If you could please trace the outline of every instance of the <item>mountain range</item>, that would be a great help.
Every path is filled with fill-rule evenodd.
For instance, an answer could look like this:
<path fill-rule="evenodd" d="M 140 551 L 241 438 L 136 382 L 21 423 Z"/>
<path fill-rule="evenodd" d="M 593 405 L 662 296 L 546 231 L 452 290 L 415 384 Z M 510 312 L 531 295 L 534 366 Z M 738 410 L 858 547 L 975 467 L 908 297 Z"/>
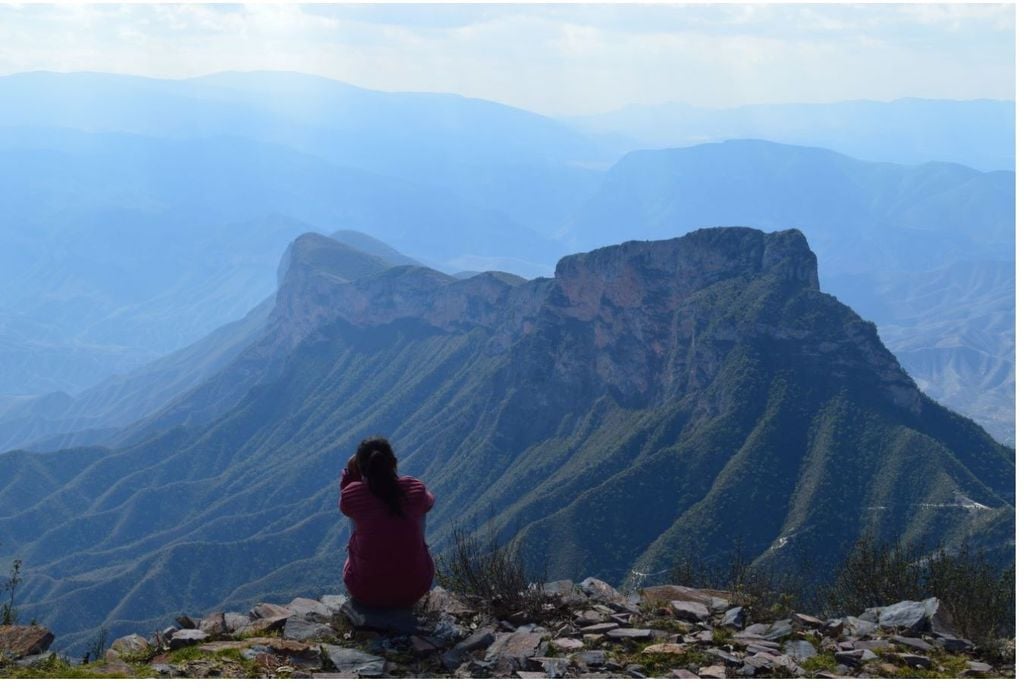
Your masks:
<path fill-rule="evenodd" d="M 156 627 L 176 611 L 199 611 L 327 591 L 337 585 L 348 527 L 336 510 L 338 472 L 360 438 L 380 432 L 392 437 L 402 472 L 422 477 L 439 498 L 428 522 L 428 541 L 440 551 L 453 524 L 490 530 L 520 546 L 531 568 L 555 579 L 591 574 L 613 582 L 671 565 L 683 555 L 698 553 L 710 563 L 726 561 L 741 540 L 748 556 L 764 563 L 795 563 L 810 553 L 821 575 L 864 533 L 934 545 L 969 538 L 1003 558 L 1013 553 L 1014 455 L 970 420 L 946 410 L 921 391 L 879 339 L 876 328 L 819 287 L 816 258 L 799 230 L 766 233 L 748 228 L 710 228 L 667 240 L 626 243 L 560 259 L 553 278 L 528 279 L 487 271 L 461 280 L 425 266 L 400 265 L 316 233 L 303 234 L 284 253 L 277 292 L 258 332 L 198 385 L 121 433 L 113 447 L 77 447 L 51 453 L 13 452 L 0 456 L 0 551 L 24 558 L 23 614 L 40 618 L 60 610 L 63 641 L 82 644 L 101 625 L 114 635 Z"/>
<path fill-rule="evenodd" d="M 444 94 L 384 93 L 294 73 L 226 73 L 179 81 L 103 74 L 39 72 L 0 76 L 0 206 L 6 213 L 0 236 L 0 449 L 39 442 L 52 426 L 42 419 L 97 386 L 114 387 L 139 368 L 187 347 L 254 309 L 274 290 L 273 269 L 287 244 L 302 233 L 355 227 L 448 274 L 497 269 L 529 277 L 551 274 L 561 255 L 625 240 L 666 238 L 685 228 L 731 224 L 770 229 L 801 227 L 819 253 L 823 286 L 876 323 L 889 346 L 930 394 L 976 419 L 1005 442 L 1013 437 L 1013 362 L 1006 357 L 1013 319 L 1003 283 L 974 301 L 936 302 L 921 314 L 902 308 L 894 281 L 911 287 L 934 271 L 961 271 L 952 262 L 977 261 L 967 272 L 982 273 L 987 261 L 1009 261 L 1013 246 L 1013 173 L 975 171 L 1012 166 L 1012 103 L 904 100 L 887 103 L 752 106 L 724 112 L 664 106 L 654 120 L 675 123 L 672 137 L 631 135 L 629 123 L 565 122 L 494 103 Z M 816 148 L 747 140 L 659 151 L 635 149 L 751 135 L 827 147 L 859 156 L 913 164 L 871 163 Z M 959 331 L 969 350 L 949 348 L 948 325 L 965 308 L 979 315 Z M 899 323 L 885 321 L 902 310 Z"/>

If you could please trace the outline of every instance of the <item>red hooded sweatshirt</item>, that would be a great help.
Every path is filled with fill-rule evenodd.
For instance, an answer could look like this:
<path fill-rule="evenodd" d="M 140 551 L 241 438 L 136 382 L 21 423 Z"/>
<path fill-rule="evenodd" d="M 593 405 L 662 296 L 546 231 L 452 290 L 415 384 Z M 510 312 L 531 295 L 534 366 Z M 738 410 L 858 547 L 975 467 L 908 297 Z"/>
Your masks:
<path fill-rule="evenodd" d="M 373 607 L 410 607 L 430 590 L 434 574 L 434 565 L 424 539 L 425 515 L 433 506 L 434 498 L 421 481 L 407 475 L 397 479 L 404 493 L 401 516 L 395 516 L 384 501 L 370 492 L 368 484 L 360 480 L 353 480 L 346 467 L 341 476 L 339 510 L 353 520 L 353 529 L 348 545 L 348 556 L 343 569 L 343 580 L 351 596 L 359 603 Z"/>

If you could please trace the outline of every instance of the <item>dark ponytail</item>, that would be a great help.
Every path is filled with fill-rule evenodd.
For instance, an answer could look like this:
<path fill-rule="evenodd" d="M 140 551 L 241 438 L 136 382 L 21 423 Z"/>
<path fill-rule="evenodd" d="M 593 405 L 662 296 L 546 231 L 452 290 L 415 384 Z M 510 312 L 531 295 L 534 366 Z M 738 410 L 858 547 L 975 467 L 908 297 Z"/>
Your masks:
<path fill-rule="evenodd" d="M 397 460 L 388 441 L 380 436 L 362 440 L 357 450 L 356 457 L 361 474 L 368 484 L 370 492 L 386 503 L 393 515 L 402 516 L 401 503 L 405 494 L 398 482 L 397 467 Z"/>

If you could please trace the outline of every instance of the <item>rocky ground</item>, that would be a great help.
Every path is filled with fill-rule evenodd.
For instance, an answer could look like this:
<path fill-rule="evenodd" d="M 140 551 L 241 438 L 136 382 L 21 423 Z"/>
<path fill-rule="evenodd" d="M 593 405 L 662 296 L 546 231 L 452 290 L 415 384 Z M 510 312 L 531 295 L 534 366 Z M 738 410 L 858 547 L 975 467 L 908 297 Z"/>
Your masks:
<path fill-rule="evenodd" d="M 753 622 L 742 595 L 670 585 L 650 587 L 628 597 L 596 578 L 577 584 L 565 580 L 546 584 L 530 601 L 531 607 L 499 620 L 467 599 L 436 587 L 413 611 L 364 610 L 340 595 L 326 595 L 317 600 L 298 598 L 286 605 L 260 603 L 247 613 L 217 612 L 198 619 L 183 615 L 170 627 L 147 637 L 135 634 L 115 640 L 101 660 L 83 663 L 47 651 L 54 636 L 42 626 L 0 626 L 0 677 L 367 678 L 724 678 L 765 677 L 864 678 L 1015 677 L 1013 641 L 1007 641 L 999 655 L 984 660 L 972 642 L 957 636 L 938 599 L 900 603 L 826 621 L 800 613 L 772 621 Z"/>

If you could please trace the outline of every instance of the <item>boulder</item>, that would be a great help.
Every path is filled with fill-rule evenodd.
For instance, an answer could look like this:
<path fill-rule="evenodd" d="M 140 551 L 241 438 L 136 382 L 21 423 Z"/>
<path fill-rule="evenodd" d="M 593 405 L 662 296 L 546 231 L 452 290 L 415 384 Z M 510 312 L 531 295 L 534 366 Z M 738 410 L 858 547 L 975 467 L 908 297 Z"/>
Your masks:
<path fill-rule="evenodd" d="M 499 673 L 508 674 L 517 670 L 526 669 L 528 658 L 539 656 L 543 642 L 542 634 L 533 632 L 517 631 L 518 632 L 496 634 L 495 639 L 487 649 L 484 657 L 485 661 L 492 662 Z"/>
<path fill-rule="evenodd" d="M 862 649 L 846 651 L 839 651 L 835 653 L 835 658 L 837 662 L 850 667 L 856 667 L 866 662 L 877 659 L 879 657 L 869 649 Z"/>
<path fill-rule="evenodd" d="M 231 632 L 236 632 L 250 624 L 252 620 L 249 616 L 236 612 L 228 612 L 223 614 L 224 621 L 228 631 Z"/>
<path fill-rule="evenodd" d="M 607 603 L 624 604 L 627 599 L 612 586 L 605 582 L 592 577 L 588 577 L 579 584 L 584 593 L 591 598 Z"/>
<path fill-rule="evenodd" d="M 745 611 L 743 607 L 735 607 L 730 609 L 729 609 L 722 615 L 721 624 L 724 627 L 730 628 L 738 630 L 743 628 L 745 621 Z"/>
<path fill-rule="evenodd" d="M 182 629 L 194 629 L 198 628 L 197 624 L 192 618 L 185 614 L 182 614 L 175 618 L 176 624 Z"/>
<path fill-rule="evenodd" d="M 783 648 L 785 654 L 789 656 L 798 662 L 802 662 L 808 658 L 816 656 L 819 653 L 813 644 L 804 640 L 792 640 L 786 642 Z"/>
<path fill-rule="evenodd" d="M 710 616 L 710 611 L 706 605 L 696 601 L 680 600 L 672 600 L 670 605 L 675 616 L 680 619 L 696 623 L 707 620 Z"/>
<path fill-rule="evenodd" d="M 282 633 L 283 638 L 291 640 L 304 641 L 320 640 L 328 638 L 334 635 L 334 631 L 331 627 L 319 622 L 311 620 L 299 615 L 295 615 L 286 620 Z"/>
<path fill-rule="evenodd" d="M 700 677 L 686 669 L 672 669 L 669 674 L 670 678 L 687 679 L 699 679 Z"/>
<path fill-rule="evenodd" d="M 354 627 L 401 634 L 409 635 L 419 632 L 419 623 L 412 609 L 404 608 L 376 608 L 364 606 L 350 599 L 342 607 L 342 612 L 348 619 Z"/>
<path fill-rule="evenodd" d="M 0 627 L 0 652 L 9 657 L 16 659 L 46 652 L 54 639 L 53 634 L 45 627 L 33 625 L 29 626 L 5 625 Z"/>
<path fill-rule="evenodd" d="M 340 613 L 343 605 L 348 599 L 346 596 L 333 594 L 329 594 L 323 596 L 319 599 L 320 603 L 327 607 L 331 614 L 335 614 Z"/>
<path fill-rule="evenodd" d="M 294 613 L 286 607 L 279 605 L 267 603 L 259 603 L 251 610 L 250 615 L 252 619 L 272 619 L 281 618 L 286 619 Z"/>
<path fill-rule="evenodd" d="M 108 652 L 112 652 L 120 657 L 143 654 L 150 650 L 150 645 L 147 639 L 138 634 L 131 634 L 126 636 L 118 638 L 111 643 Z"/>
<path fill-rule="evenodd" d="M 575 652 L 584 648 L 583 642 L 578 639 L 572 638 L 562 637 L 552 640 L 550 644 L 551 647 L 560 652 Z"/>
<path fill-rule="evenodd" d="M 226 633 L 230 630 L 226 621 L 225 614 L 221 612 L 209 614 L 200 621 L 197 627 L 198 628 L 211 636 L 218 636 Z"/>
<path fill-rule="evenodd" d="M 174 650 L 204 642 L 209 638 L 208 634 L 199 629 L 180 629 L 171 635 L 169 641 L 169 647 Z"/>
<path fill-rule="evenodd" d="M 929 632 L 940 634 L 955 635 L 950 618 L 941 605 L 940 599 L 932 597 L 922 601 L 903 601 L 884 607 L 872 608 L 864 612 L 860 618 L 875 621 L 881 628 L 901 630 L 911 632 Z"/>
<path fill-rule="evenodd" d="M 293 613 L 314 621 L 324 622 L 329 621 L 333 613 L 331 609 L 319 601 L 306 598 L 295 598 L 287 605 L 287 609 Z"/>

